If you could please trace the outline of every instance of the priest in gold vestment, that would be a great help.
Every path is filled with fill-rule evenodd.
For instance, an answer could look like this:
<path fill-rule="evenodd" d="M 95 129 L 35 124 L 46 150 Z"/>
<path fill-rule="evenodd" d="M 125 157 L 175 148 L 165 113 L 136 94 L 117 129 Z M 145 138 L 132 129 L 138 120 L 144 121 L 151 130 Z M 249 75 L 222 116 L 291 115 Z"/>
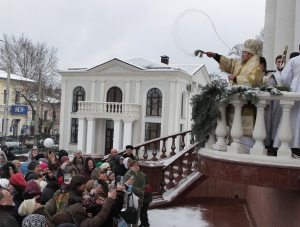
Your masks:
<path fill-rule="evenodd" d="M 257 54 L 259 46 L 258 41 L 251 39 L 245 40 L 244 47 L 242 53 L 242 59 L 240 60 L 231 59 L 213 52 L 206 52 L 208 57 L 213 57 L 219 64 L 221 70 L 226 72 L 230 74 L 228 78 L 231 82 L 232 85 L 244 85 L 252 87 L 256 84 L 262 83 L 263 79 L 263 73 L 260 66 L 260 58 L 258 54 Z"/>

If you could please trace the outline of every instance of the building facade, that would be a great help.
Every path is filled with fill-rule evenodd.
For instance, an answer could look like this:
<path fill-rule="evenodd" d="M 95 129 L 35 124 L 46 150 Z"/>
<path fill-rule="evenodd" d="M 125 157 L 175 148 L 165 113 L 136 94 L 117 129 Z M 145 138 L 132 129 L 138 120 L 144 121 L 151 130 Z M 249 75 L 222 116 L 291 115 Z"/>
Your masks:
<path fill-rule="evenodd" d="M 86 153 L 108 154 L 112 148 L 121 149 L 130 144 L 137 144 L 145 141 L 183 131 L 191 128 L 191 112 L 190 99 L 193 94 L 199 92 L 202 86 L 209 82 L 208 74 L 204 65 L 168 65 L 168 56 L 162 56 L 162 62 L 156 62 L 143 58 L 135 58 L 123 61 L 118 59 L 114 59 L 92 68 L 86 69 L 71 69 L 59 72 L 62 77 L 61 111 L 60 118 L 60 149 L 72 150 L 79 149 Z"/>

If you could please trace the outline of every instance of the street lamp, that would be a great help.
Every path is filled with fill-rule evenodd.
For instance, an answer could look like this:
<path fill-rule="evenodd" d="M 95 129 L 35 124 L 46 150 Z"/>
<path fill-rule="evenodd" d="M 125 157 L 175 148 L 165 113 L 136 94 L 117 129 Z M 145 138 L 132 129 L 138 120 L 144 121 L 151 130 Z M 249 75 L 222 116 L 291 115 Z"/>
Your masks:
<path fill-rule="evenodd" d="M 6 88 L 5 95 L 5 99 L 4 116 L 3 136 L 4 138 L 7 134 L 7 130 L 8 126 L 7 125 L 8 111 L 8 107 L 10 92 L 10 80 L 11 60 L 9 56 L 9 63 L 7 75 Z M 5 45 L 9 45 L 4 40 L 0 40 L 1 41 L 4 43 L 5 47 L 6 48 L 8 47 Z"/>

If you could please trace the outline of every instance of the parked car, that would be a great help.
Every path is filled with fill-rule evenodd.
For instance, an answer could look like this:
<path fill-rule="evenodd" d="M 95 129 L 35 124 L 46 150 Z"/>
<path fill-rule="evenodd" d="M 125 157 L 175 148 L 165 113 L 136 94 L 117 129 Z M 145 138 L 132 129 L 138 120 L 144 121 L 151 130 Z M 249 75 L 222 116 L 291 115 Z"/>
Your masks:
<path fill-rule="evenodd" d="M 22 143 L 17 140 L 16 140 L 12 138 L 8 138 L 7 137 L 6 142 L 7 147 L 18 147 L 22 146 Z"/>

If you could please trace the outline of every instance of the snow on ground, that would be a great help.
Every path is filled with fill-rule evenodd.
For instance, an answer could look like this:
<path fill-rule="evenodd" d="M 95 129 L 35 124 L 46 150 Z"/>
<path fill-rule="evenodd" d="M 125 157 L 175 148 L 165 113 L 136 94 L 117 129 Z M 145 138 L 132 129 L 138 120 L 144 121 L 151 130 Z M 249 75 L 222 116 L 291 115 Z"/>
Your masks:
<path fill-rule="evenodd" d="M 149 210 L 148 213 L 149 222 L 151 227 L 182 227 L 186 226 L 193 227 L 205 227 L 210 225 L 206 222 L 207 221 L 202 220 L 202 214 L 200 210 L 200 207 L 183 207 L 179 208 L 157 209 Z"/>

